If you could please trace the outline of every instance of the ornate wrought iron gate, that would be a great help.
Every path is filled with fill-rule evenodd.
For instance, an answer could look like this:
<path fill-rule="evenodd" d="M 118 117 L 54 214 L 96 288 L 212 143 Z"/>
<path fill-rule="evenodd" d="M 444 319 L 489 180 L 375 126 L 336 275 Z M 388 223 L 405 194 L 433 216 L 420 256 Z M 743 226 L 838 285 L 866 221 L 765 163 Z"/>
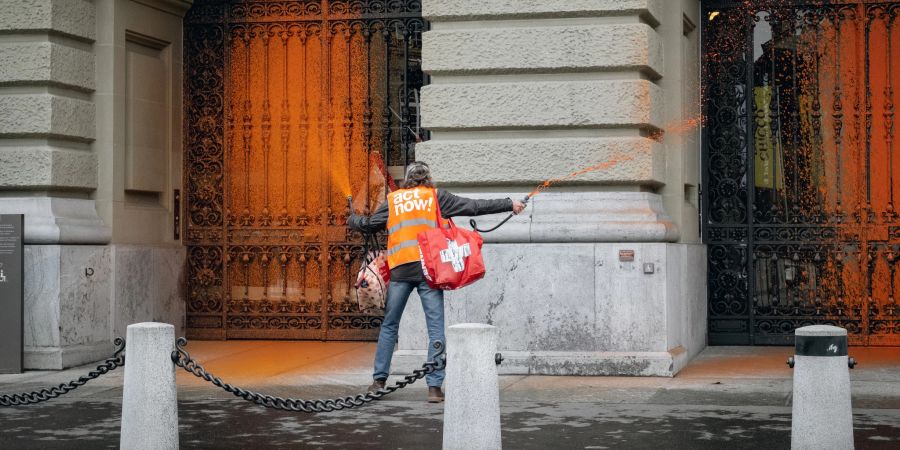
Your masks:
<path fill-rule="evenodd" d="M 711 344 L 789 344 L 795 327 L 824 322 L 848 328 L 853 345 L 900 345 L 900 308 L 896 303 L 900 287 L 900 221 L 894 195 L 900 195 L 900 158 L 895 158 L 894 86 L 900 86 L 900 20 L 900 2 L 782 2 L 704 1 L 704 176 L 703 223 L 709 263 L 709 340 Z"/>
<path fill-rule="evenodd" d="M 372 209 L 385 198 L 384 165 L 401 165 L 411 160 L 414 142 L 418 141 L 418 92 L 423 83 L 420 61 L 421 34 L 425 27 L 418 1 L 303 0 L 289 1 L 197 0 L 185 19 L 185 242 L 188 247 L 187 314 L 189 336 L 201 338 L 373 339 L 381 322 L 381 311 L 359 311 L 352 286 L 363 251 L 362 237 L 348 231 L 346 197 L 352 193 L 359 209 Z"/>

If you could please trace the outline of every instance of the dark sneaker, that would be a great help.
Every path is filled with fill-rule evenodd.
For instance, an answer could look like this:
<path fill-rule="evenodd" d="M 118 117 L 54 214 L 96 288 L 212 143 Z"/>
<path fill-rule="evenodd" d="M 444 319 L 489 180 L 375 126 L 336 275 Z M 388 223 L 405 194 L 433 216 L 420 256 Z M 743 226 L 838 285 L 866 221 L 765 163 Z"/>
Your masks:
<path fill-rule="evenodd" d="M 428 403 L 439 403 L 444 401 L 444 394 L 440 387 L 431 387 L 431 385 L 428 389 Z"/>
<path fill-rule="evenodd" d="M 372 384 L 369 387 L 367 392 L 375 392 L 381 389 L 384 389 L 386 380 L 374 380 Z"/>

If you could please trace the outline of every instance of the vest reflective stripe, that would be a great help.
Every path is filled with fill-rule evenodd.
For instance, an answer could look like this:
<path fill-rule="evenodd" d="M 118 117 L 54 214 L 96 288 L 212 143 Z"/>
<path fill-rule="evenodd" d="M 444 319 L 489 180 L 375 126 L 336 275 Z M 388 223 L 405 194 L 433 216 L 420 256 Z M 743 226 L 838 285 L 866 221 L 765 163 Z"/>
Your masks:
<path fill-rule="evenodd" d="M 400 265 L 420 261 L 420 255 L 418 247 L 417 234 L 436 227 L 436 205 L 437 200 L 434 188 L 419 187 L 410 189 L 403 189 L 392 192 L 387 196 L 388 216 L 387 228 L 389 232 L 387 250 L 388 266 L 392 269 Z"/>
<path fill-rule="evenodd" d="M 418 219 L 406 220 L 399 223 L 388 229 L 388 233 L 393 233 L 397 231 L 402 227 L 418 225 L 427 225 L 432 228 L 437 227 L 437 223 L 433 220 L 422 218 Z"/>
<path fill-rule="evenodd" d="M 412 247 L 418 247 L 418 240 L 409 240 L 401 243 L 391 248 L 387 251 L 387 255 L 390 256 L 404 249 Z"/>

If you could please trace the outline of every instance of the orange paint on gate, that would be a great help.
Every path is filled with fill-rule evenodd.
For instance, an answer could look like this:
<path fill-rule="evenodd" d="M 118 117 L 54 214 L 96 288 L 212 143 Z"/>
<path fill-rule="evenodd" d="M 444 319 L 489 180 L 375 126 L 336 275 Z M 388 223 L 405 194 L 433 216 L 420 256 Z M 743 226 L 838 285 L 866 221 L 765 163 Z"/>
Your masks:
<path fill-rule="evenodd" d="M 782 0 L 744 1 L 742 7 L 709 13 L 708 27 L 733 27 L 735 32 L 716 32 L 716 48 L 706 53 L 704 68 L 720 75 L 728 74 L 722 67 L 737 67 L 749 53 L 743 52 L 746 40 L 745 18 L 756 15 L 752 27 L 764 27 L 761 33 L 754 32 L 753 55 L 751 73 L 744 76 L 753 83 L 741 93 L 749 97 L 751 110 L 745 113 L 754 132 L 751 151 L 756 155 L 747 168 L 747 189 L 755 189 L 756 213 L 773 215 L 773 224 L 789 224 L 794 217 L 822 215 L 813 225 L 824 231 L 833 230 L 835 234 L 806 237 L 815 242 L 815 258 L 808 262 L 799 250 L 794 257 L 772 256 L 772 263 L 758 261 L 757 270 L 770 264 L 776 271 L 798 270 L 801 276 L 791 280 L 795 285 L 761 286 L 749 295 L 762 303 L 774 298 L 778 307 L 813 305 L 819 316 L 830 310 L 858 318 L 862 327 L 877 315 L 887 317 L 897 308 L 896 298 L 900 293 L 900 270 L 895 270 L 898 248 L 890 230 L 900 224 L 895 196 L 900 195 L 900 161 L 896 161 L 895 95 L 900 85 L 900 22 L 887 13 L 889 4 L 871 1 L 822 3 L 821 15 L 794 16 L 793 2 Z"/>
<path fill-rule="evenodd" d="M 230 174 L 227 185 L 230 213 L 239 216 L 266 218 L 279 212 L 294 218 L 322 214 L 345 214 L 347 196 L 352 195 L 360 210 L 372 209 L 383 200 L 388 174 L 376 165 L 386 138 L 381 119 L 386 108 L 384 39 L 365 39 L 360 24 L 349 21 L 334 25 L 331 31 L 299 23 L 284 26 L 277 24 L 260 24 L 244 29 L 235 26 L 228 41 L 230 57 L 226 72 L 227 87 L 225 135 L 229 153 L 226 173 Z"/>
<path fill-rule="evenodd" d="M 344 311 L 355 302 L 351 273 L 358 259 L 355 248 L 349 253 L 333 244 L 345 236 L 343 228 L 349 213 L 346 196 L 353 195 L 355 212 L 371 211 L 382 202 L 388 182 L 385 168 L 378 161 L 385 148 L 391 146 L 383 122 L 386 100 L 397 102 L 397 84 L 390 85 L 394 95 L 388 95 L 386 54 L 390 54 L 390 69 L 395 71 L 404 55 L 387 51 L 397 42 L 379 38 L 366 39 L 365 27 L 374 25 L 342 15 L 340 20 L 288 20 L 283 16 L 231 22 L 225 26 L 225 55 L 222 73 L 225 97 L 209 99 L 221 102 L 225 112 L 223 125 L 223 222 L 230 231 L 222 237 L 230 252 L 225 257 L 224 298 L 249 302 L 266 301 L 259 306 L 237 308 L 232 301 L 226 307 L 229 321 L 258 320 L 265 313 L 277 313 L 279 322 L 248 325 L 247 329 L 271 331 L 279 327 L 292 336 L 311 336 L 334 325 L 317 323 L 307 318 L 325 308 Z M 198 164 L 213 164 L 198 156 Z M 361 330 L 359 336 L 369 336 L 369 331 Z M 398 141 L 394 130 L 391 141 Z"/>
<path fill-rule="evenodd" d="M 817 40 L 811 30 L 800 35 L 801 42 L 819 50 L 818 70 L 803 73 L 800 102 L 808 112 L 816 101 L 820 107 L 822 135 L 816 142 L 811 126 L 805 137 L 808 147 L 806 152 L 819 160 L 819 170 L 805 175 L 806 181 L 814 186 L 801 201 L 806 208 L 821 208 L 837 219 L 838 240 L 849 243 L 845 250 L 828 253 L 827 270 L 822 280 L 821 300 L 838 306 L 855 316 L 864 316 L 867 309 L 875 308 L 880 310 L 896 301 L 894 291 L 900 286 L 900 280 L 891 280 L 892 256 L 873 243 L 889 241 L 887 222 L 896 215 L 893 196 L 900 193 L 900 175 L 895 168 L 892 154 L 888 111 L 892 110 L 890 85 L 900 83 L 900 68 L 888 68 L 892 57 L 887 50 L 887 38 L 892 38 L 892 48 L 900 50 L 900 41 L 886 32 L 886 28 L 876 20 L 872 22 L 867 42 L 864 34 L 867 18 L 862 16 L 849 16 L 842 21 L 824 24 Z M 870 55 L 889 55 L 866 60 L 866 44 Z"/>

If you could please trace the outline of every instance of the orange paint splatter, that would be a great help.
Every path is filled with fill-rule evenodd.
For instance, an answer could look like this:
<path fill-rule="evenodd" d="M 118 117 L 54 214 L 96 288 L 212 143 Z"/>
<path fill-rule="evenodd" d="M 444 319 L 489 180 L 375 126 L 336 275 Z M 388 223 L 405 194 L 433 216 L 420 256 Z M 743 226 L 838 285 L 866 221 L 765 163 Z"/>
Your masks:
<path fill-rule="evenodd" d="M 664 129 L 664 133 L 669 134 L 683 135 L 694 131 L 705 124 L 706 120 L 701 116 L 698 117 L 680 120 L 668 124 Z"/>
<path fill-rule="evenodd" d="M 529 193 L 529 197 L 533 197 L 552 185 L 560 182 L 574 179 L 582 175 L 595 171 L 607 169 L 616 165 L 622 162 L 633 160 L 635 157 L 628 155 L 615 156 L 614 158 L 573 172 L 563 177 L 546 180 Z M 665 127 L 660 133 L 661 136 L 663 133 L 682 134 L 686 134 L 697 129 L 705 123 L 705 118 L 701 117 L 694 117 L 696 118 L 682 119 L 674 121 Z"/>
<path fill-rule="evenodd" d="M 607 169 L 616 165 L 622 162 L 633 160 L 635 157 L 628 155 L 623 155 L 595 165 L 575 171 L 563 177 L 551 179 L 545 181 L 539 185 L 532 191 L 528 194 L 529 198 L 533 197 L 552 185 L 563 181 L 570 180 L 591 172 Z"/>

